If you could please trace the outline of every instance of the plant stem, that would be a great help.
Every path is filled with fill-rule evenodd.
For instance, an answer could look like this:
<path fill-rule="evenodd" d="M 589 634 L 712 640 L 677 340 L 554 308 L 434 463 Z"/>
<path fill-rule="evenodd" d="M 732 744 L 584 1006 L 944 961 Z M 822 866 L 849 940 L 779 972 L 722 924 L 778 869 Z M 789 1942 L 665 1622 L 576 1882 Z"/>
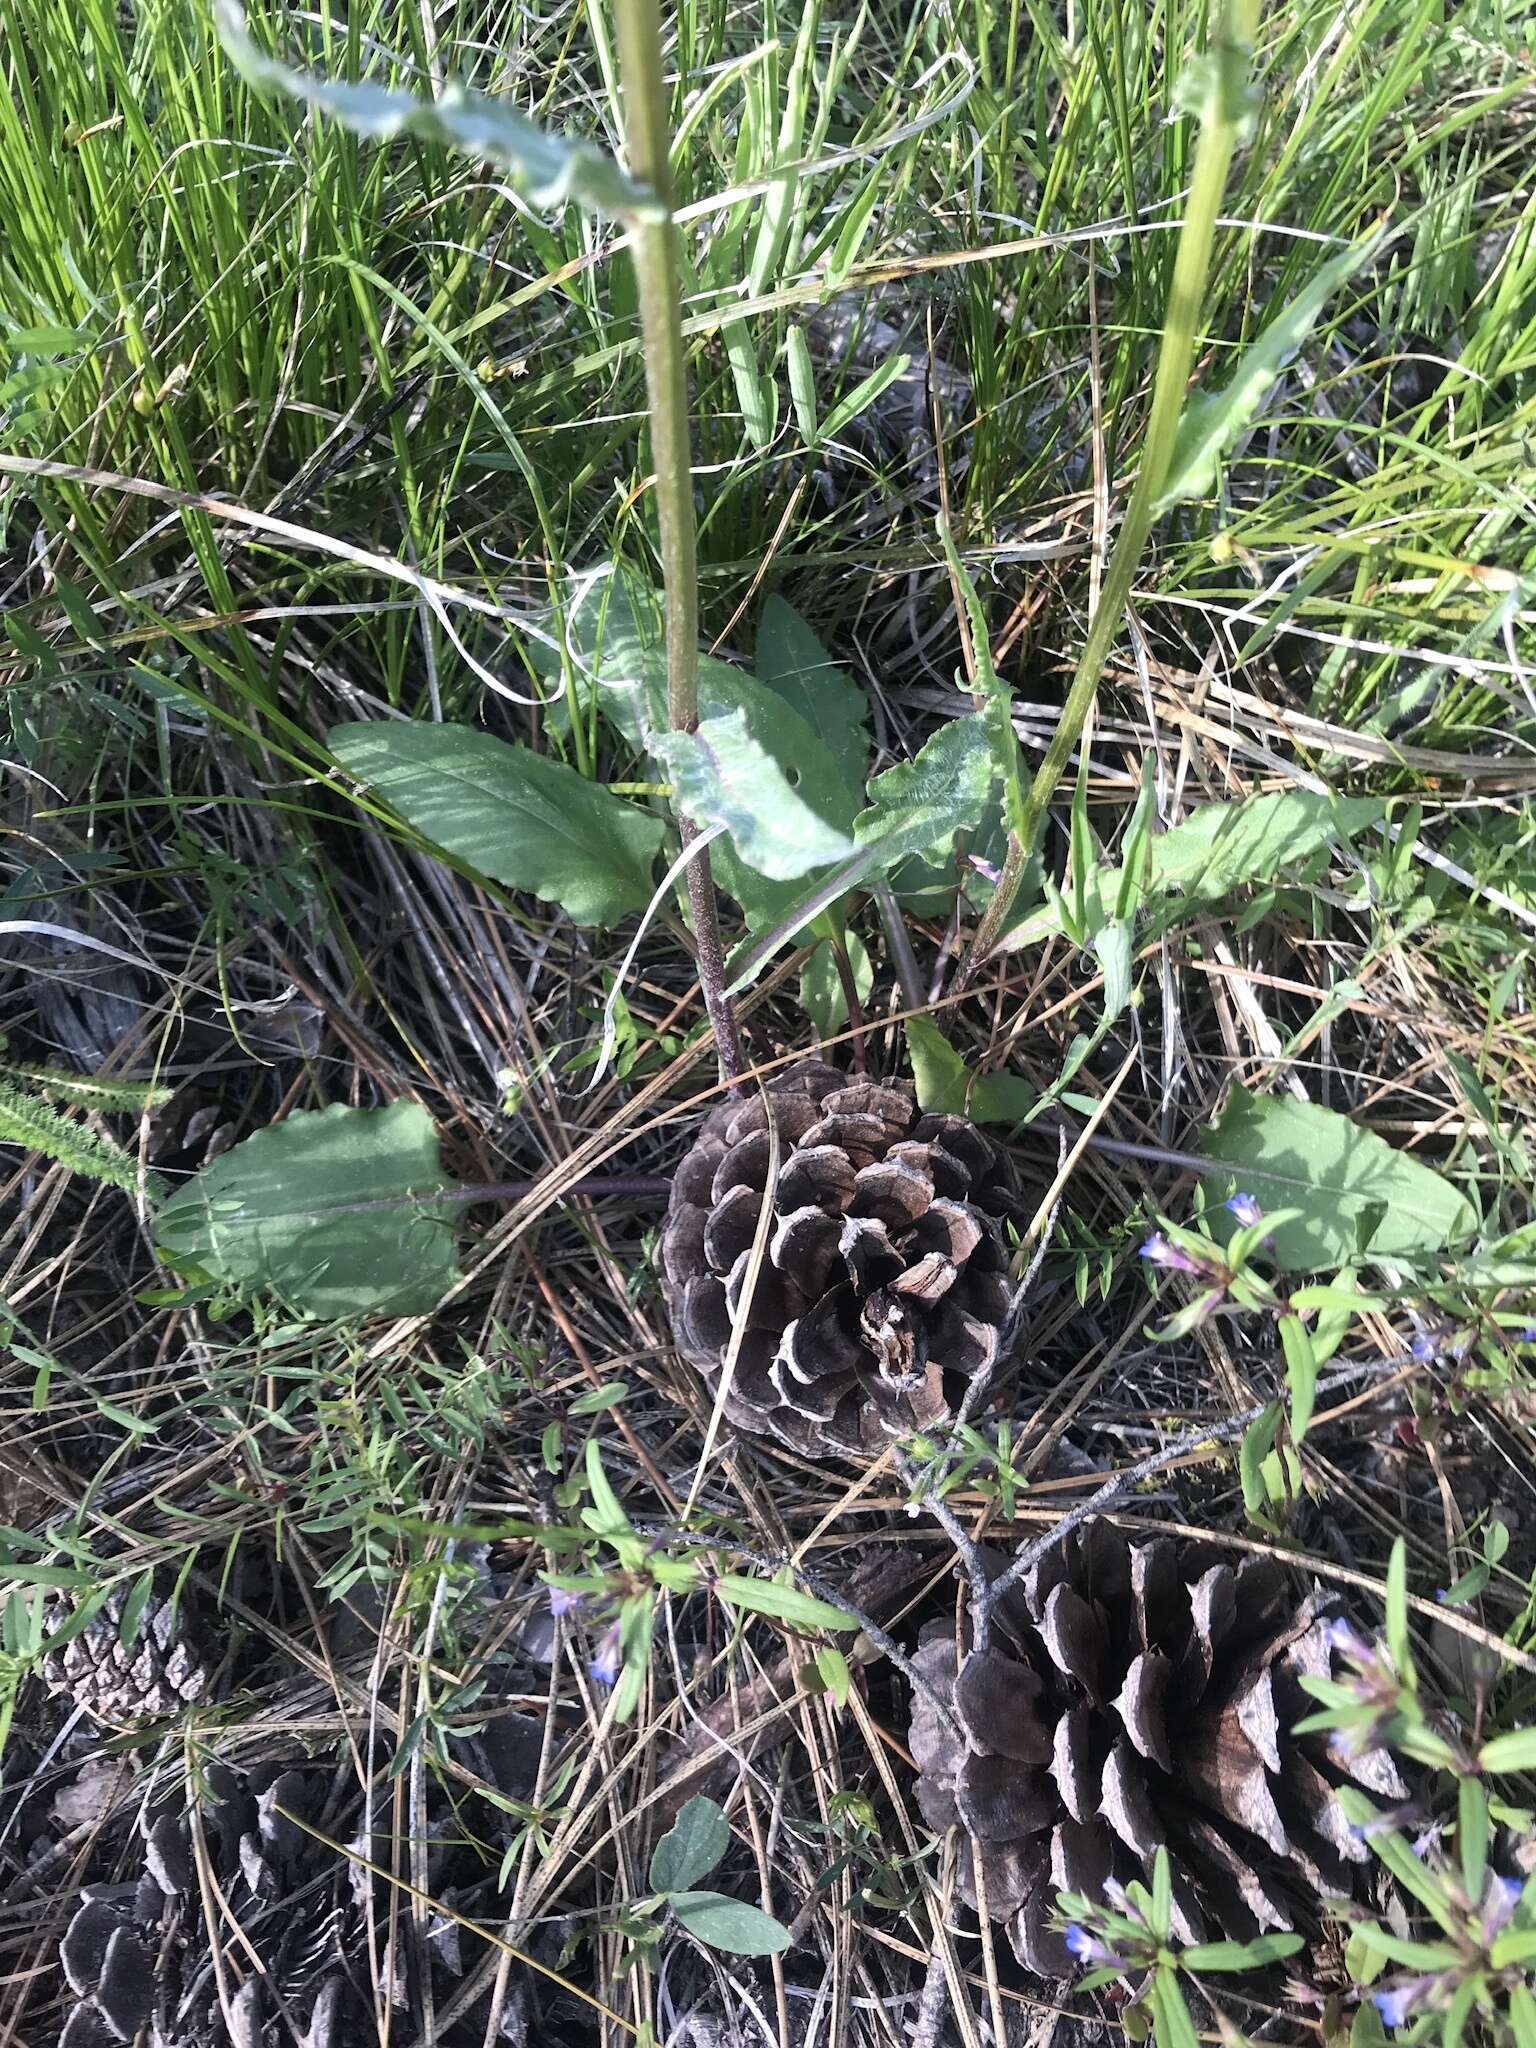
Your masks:
<path fill-rule="evenodd" d="M 1209 80 L 1185 213 L 1179 235 L 1146 432 L 1138 471 L 1059 722 L 1026 798 L 1018 834 L 1011 834 L 1001 875 L 956 984 L 963 987 L 976 975 L 1004 928 L 1053 793 L 1084 728 L 1113 639 L 1119 628 L 1167 474 L 1195 351 L 1197 325 L 1209 270 L 1218 214 L 1241 121 L 1249 51 L 1258 24 L 1259 0 L 1230 0 L 1218 17 L 1207 56 Z"/>
<path fill-rule="evenodd" d="M 698 598 L 695 517 L 692 482 L 686 357 L 681 322 L 676 229 L 671 212 L 669 100 L 662 65 L 662 34 L 658 0 L 616 0 L 616 22 L 630 175 L 649 187 L 665 210 L 658 219 L 631 217 L 629 225 L 641 320 L 664 591 L 669 723 L 673 731 L 692 732 L 698 724 Z M 725 991 L 723 948 L 708 848 L 688 864 L 687 887 L 695 934 L 700 980 L 724 1078 L 734 1084 L 746 1068 L 732 1004 Z M 699 835 L 691 820 L 679 817 L 680 835 L 685 849 Z"/>

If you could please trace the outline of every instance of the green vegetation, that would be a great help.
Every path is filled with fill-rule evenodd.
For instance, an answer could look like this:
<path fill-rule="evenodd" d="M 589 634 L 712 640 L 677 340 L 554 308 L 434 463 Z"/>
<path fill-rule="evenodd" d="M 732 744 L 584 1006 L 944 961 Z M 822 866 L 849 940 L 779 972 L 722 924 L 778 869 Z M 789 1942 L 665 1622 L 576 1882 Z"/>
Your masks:
<path fill-rule="evenodd" d="M 0 0 L 0 715 L 6 727 L 0 933 L 0 1893 L 49 1905 L 7 1921 L 0 2032 L 40 2039 L 83 1991 L 54 1958 L 83 1883 L 118 1883 L 142 1810 L 212 1795 L 216 1771 L 321 1760 L 350 1786 L 340 1845 L 265 1788 L 264 1855 L 288 1824 L 389 1891 L 415 1959 L 376 2001 L 379 2039 L 582 2039 L 798 2041 L 994 2041 L 1066 2002 L 1170 2048 L 1198 2038 L 1533 2045 L 1536 1310 L 1531 955 L 1536 938 L 1536 212 L 1528 175 L 1536 77 L 1526 10 L 1502 0 L 1368 0 L 1354 11 L 1081 0 L 746 9 L 624 1 L 314 12 Z M 905 1749 L 917 1640 L 987 1540 L 1023 1571 L 1092 1511 L 1199 1531 L 1222 1557 L 1267 1552 L 1350 1610 L 1307 1732 L 1381 1743 L 1418 1769 L 1409 1809 L 1341 1794 L 1380 1888 L 1244 1942 L 1184 1940 L 1168 1856 L 1111 1896 L 1062 1899 L 1085 1979 L 1053 1987 L 969 1906 L 968 1837 L 918 1810 Z M 1012 1356 L 976 1402 L 849 1465 L 732 1432 L 727 1399 L 676 1355 L 657 1292 L 657 1232 L 698 1112 L 815 1049 L 986 1127 L 1014 1163 Z M 122 1665 L 173 1653 L 181 1629 L 210 1677 L 169 1729 L 114 1725 Z M 457 1829 L 451 1883 L 426 1849 L 427 1788 Z M 462 1991 L 443 1989 L 444 1927 L 464 1946 Z"/>

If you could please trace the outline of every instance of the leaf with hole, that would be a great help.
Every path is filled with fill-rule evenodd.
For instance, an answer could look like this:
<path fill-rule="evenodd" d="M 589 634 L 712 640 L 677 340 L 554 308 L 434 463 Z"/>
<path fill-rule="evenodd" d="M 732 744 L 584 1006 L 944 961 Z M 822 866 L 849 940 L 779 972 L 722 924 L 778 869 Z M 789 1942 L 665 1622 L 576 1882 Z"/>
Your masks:
<path fill-rule="evenodd" d="M 740 858 L 758 874 L 775 881 L 792 881 L 847 856 L 853 841 L 815 801 L 814 755 L 805 768 L 787 762 L 753 731 L 744 708 L 701 719 L 693 732 L 653 732 L 649 749 L 670 771 L 676 805 L 699 826 L 724 825 Z"/>
<path fill-rule="evenodd" d="M 658 219 L 664 214 L 654 195 L 625 176 L 608 152 L 593 144 L 548 133 L 506 104 L 450 84 L 434 102 L 372 84 L 345 82 L 294 69 L 260 51 L 249 34 L 243 8 L 234 0 L 215 0 L 215 19 L 220 41 L 239 72 L 254 88 L 278 90 L 334 117 L 361 136 L 386 142 L 407 134 L 497 164 L 534 206 L 554 208 L 572 201 L 608 214 Z"/>
<path fill-rule="evenodd" d="M 1202 1134 L 1201 1154 L 1236 1169 L 1221 1193 L 1249 1192 L 1264 1210 L 1293 1209 L 1301 1213 L 1277 1226 L 1266 1249 L 1277 1265 L 1289 1272 L 1318 1272 L 1354 1262 L 1359 1255 L 1375 1261 L 1422 1261 L 1470 1235 L 1478 1221 L 1470 1202 L 1441 1175 L 1340 1112 L 1289 1097 L 1260 1097 L 1237 1085 L 1217 1121 Z M 1212 1206 L 1212 1230 L 1227 1237 L 1239 1226 L 1222 1208 Z"/>
<path fill-rule="evenodd" d="M 685 1803 L 671 1829 L 654 1845 L 648 1879 L 654 1891 L 666 1893 L 686 1892 L 718 1866 L 730 1845 L 730 1830 L 722 1809 L 708 1797 L 699 1794 Z"/>
<path fill-rule="evenodd" d="M 559 904 L 580 925 L 610 925 L 647 907 L 653 892 L 651 865 L 665 834 L 661 819 L 624 801 L 557 761 L 469 726 L 420 721 L 381 721 L 332 727 L 327 743 L 345 770 L 387 801 L 422 835 L 485 876 Z"/>
<path fill-rule="evenodd" d="M 341 1319 L 376 1313 L 413 1314 L 431 1311 L 457 1276 L 456 1208 L 435 1199 L 454 1185 L 440 1163 L 437 1132 L 422 1106 L 405 1100 L 378 1110 L 335 1105 L 321 1111 L 300 1111 L 230 1148 L 173 1193 L 158 1213 L 157 1236 L 161 1254 L 171 1266 L 200 1271 L 221 1284 L 273 1297 L 298 1319 Z"/>
<path fill-rule="evenodd" d="M 704 1943 L 723 1952 L 747 1956 L 764 1956 L 782 1953 L 789 1945 L 789 1931 L 778 1921 L 755 1906 L 713 1891 L 688 1891 L 672 1895 L 669 1904 L 680 1923 Z"/>

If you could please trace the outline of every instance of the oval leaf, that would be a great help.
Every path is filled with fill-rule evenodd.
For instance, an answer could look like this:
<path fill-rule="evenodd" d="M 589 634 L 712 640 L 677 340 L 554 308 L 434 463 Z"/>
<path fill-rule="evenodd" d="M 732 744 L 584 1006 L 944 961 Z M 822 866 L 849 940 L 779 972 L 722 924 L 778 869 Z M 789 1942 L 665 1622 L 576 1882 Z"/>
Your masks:
<path fill-rule="evenodd" d="M 422 835 L 488 877 L 560 904 L 579 925 L 608 925 L 646 907 L 652 895 L 651 864 L 665 832 L 661 819 L 621 800 L 557 761 L 478 729 L 426 721 L 379 721 L 334 727 L 327 740 L 341 766 L 389 802 Z"/>
<path fill-rule="evenodd" d="M 850 837 L 800 792 L 809 777 L 802 767 L 784 763 L 750 727 L 745 710 L 739 708 L 702 720 L 693 732 L 652 733 L 649 750 L 666 765 L 673 779 L 675 803 L 699 825 L 723 824 L 742 860 L 757 873 L 778 881 L 794 880 L 853 851 Z"/>
<path fill-rule="evenodd" d="M 316 1112 L 298 1112 L 230 1148 L 175 1192 L 160 1211 L 157 1228 L 161 1254 L 174 1266 L 195 1266 L 221 1283 L 270 1294 L 301 1319 L 344 1318 L 378 1312 L 421 1314 L 433 1308 L 458 1274 L 454 1210 L 432 1199 L 453 1185 L 441 1166 L 436 1129 L 421 1105 L 403 1101 L 379 1110 L 338 1105 Z"/>
<path fill-rule="evenodd" d="M 750 1956 L 781 1954 L 789 1945 L 789 1932 L 781 1923 L 757 1907 L 713 1891 L 691 1891 L 674 1895 L 669 1902 L 679 1921 L 702 1942 L 724 1952 Z"/>
<path fill-rule="evenodd" d="M 666 1893 L 685 1892 L 719 1865 L 730 1843 L 730 1829 L 723 1812 L 715 1802 L 700 1794 L 685 1802 L 672 1828 L 656 1844 L 650 1864 L 649 1880 L 655 1891 Z"/>
<path fill-rule="evenodd" d="M 1277 1226 L 1267 1250 L 1284 1270 L 1302 1272 L 1336 1269 L 1363 1256 L 1378 1260 L 1425 1258 L 1438 1252 L 1475 1229 L 1478 1217 L 1465 1197 L 1439 1174 L 1339 1112 L 1286 1097 L 1259 1097 L 1238 1085 L 1216 1123 L 1201 1137 L 1202 1154 L 1237 1168 L 1227 1192 L 1251 1192 L 1264 1210 L 1295 1209 L 1301 1213 Z M 1211 1220 L 1218 1234 L 1230 1234 L 1236 1221 L 1217 1207 Z"/>

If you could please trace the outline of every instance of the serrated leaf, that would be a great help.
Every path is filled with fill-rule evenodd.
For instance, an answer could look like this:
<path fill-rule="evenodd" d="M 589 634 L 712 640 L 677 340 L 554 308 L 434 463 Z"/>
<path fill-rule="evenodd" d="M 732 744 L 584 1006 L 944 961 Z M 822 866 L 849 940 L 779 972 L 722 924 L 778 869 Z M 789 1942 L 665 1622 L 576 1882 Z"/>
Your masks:
<path fill-rule="evenodd" d="M 233 0 L 216 0 L 215 17 L 219 38 L 234 65 L 252 86 L 278 90 L 334 117 L 360 135 L 385 142 L 407 133 L 499 165 L 534 206 L 553 208 L 573 201 L 609 214 L 659 218 L 664 213 L 654 195 L 625 176 L 608 153 L 594 144 L 549 134 L 500 99 L 490 99 L 450 84 L 435 102 L 367 83 L 349 83 L 298 71 L 260 51 L 250 37 L 243 9 Z"/>
<path fill-rule="evenodd" d="M 712 1800 L 700 1794 L 686 1801 L 671 1829 L 655 1845 L 650 1864 L 649 1881 L 655 1891 L 667 1893 L 686 1892 L 718 1866 L 730 1844 L 730 1830 L 722 1809 Z"/>
<path fill-rule="evenodd" d="M 1290 300 L 1242 355 L 1237 368 L 1220 389 L 1196 392 L 1185 402 L 1157 509 L 1158 514 L 1184 499 L 1207 495 L 1215 488 L 1219 461 L 1253 419 L 1287 361 L 1304 342 L 1327 301 L 1378 249 L 1382 238 L 1375 235 L 1337 254 Z"/>
<path fill-rule="evenodd" d="M 853 840 L 816 806 L 813 793 L 818 782 L 814 754 L 805 767 L 790 764 L 752 729 L 745 710 L 739 708 L 700 721 L 694 732 L 653 732 L 649 751 L 665 765 L 673 779 L 675 804 L 700 826 L 722 825 L 728 830 L 737 853 L 755 872 L 775 881 L 792 881 L 844 857 L 853 850 Z"/>
<path fill-rule="evenodd" d="M 754 647 L 753 672 L 758 682 L 781 695 L 820 737 L 856 807 L 863 803 L 870 741 L 868 731 L 870 708 L 867 696 L 833 660 L 804 619 L 781 596 L 770 595 L 762 608 Z"/>
<path fill-rule="evenodd" d="M 440 1163 L 437 1132 L 422 1106 L 405 1100 L 379 1110 L 336 1105 L 316 1112 L 300 1111 L 243 1141 L 211 1162 L 166 1201 L 157 1220 L 161 1254 L 174 1266 L 194 1266 L 222 1283 L 272 1296 L 300 1319 L 338 1319 L 374 1313 L 414 1314 L 430 1311 L 457 1276 L 456 1209 L 432 1199 L 453 1185 Z"/>
<path fill-rule="evenodd" d="M 68 1117 L 0 1073 L 0 1142 L 20 1146 L 61 1162 L 71 1172 L 131 1194 L 137 1192 L 141 1178 L 138 1158 L 95 1130 Z M 160 1177 L 151 1172 L 145 1176 L 145 1189 L 153 1200 L 162 1186 Z"/>
<path fill-rule="evenodd" d="M 668 1900 L 676 1919 L 700 1940 L 721 1952 L 749 1956 L 781 1954 L 789 1946 L 790 1934 L 780 1922 L 755 1906 L 713 1891 L 692 1891 L 675 1894 Z"/>
<path fill-rule="evenodd" d="M 1339 1267 L 1363 1256 L 1376 1260 L 1423 1259 L 1466 1237 L 1477 1225 L 1476 1213 L 1463 1195 L 1440 1175 L 1340 1112 L 1287 1097 L 1260 1097 L 1238 1085 L 1217 1121 L 1201 1135 L 1201 1153 L 1236 1169 L 1225 1192 L 1249 1191 L 1264 1210 L 1295 1209 L 1302 1213 L 1276 1227 L 1267 1250 L 1282 1270 L 1313 1273 Z M 1235 1220 L 1213 1205 L 1212 1226 L 1219 1236 L 1236 1228 Z"/>
<path fill-rule="evenodd" d="M 609 925 L 646 907 L 654 890 L 650 867 L 665 834 L 662 820 L 618 798 L 557 761 L 468 726 L 420 721 L 380 721 L 336 726 L 328 735 L 328 745 L 345 770 L 391 804 L 423 836 L 496 881 L 557 903 L 580 925 Z"/>
<path fill-rule="evenodd" d="M 842 1631 L 856 1629 L 858 1622 L 841 1610 L 796 1588 L 768 1580 L 754 1579 L 738 1575 L 724 1575 L 711 1581 L 712 1590 L 729 1606 L 763 1613 L 786 1621 L 797 1628 L 823 1628 Z"/>
<path fill-rule="evenodd" d="M 826 940 L 807 960 L 800 979 L 801 1005 L 821 1038 L 830 1039 L 845 1025 L 849 1015 L 846 995 L 831 940 Z M 873 985 L 874 970 L 865 946 L 855 933 L 848 932 L 843 941 L 856 993 L 862 1003 L 868 996 Z"/>

